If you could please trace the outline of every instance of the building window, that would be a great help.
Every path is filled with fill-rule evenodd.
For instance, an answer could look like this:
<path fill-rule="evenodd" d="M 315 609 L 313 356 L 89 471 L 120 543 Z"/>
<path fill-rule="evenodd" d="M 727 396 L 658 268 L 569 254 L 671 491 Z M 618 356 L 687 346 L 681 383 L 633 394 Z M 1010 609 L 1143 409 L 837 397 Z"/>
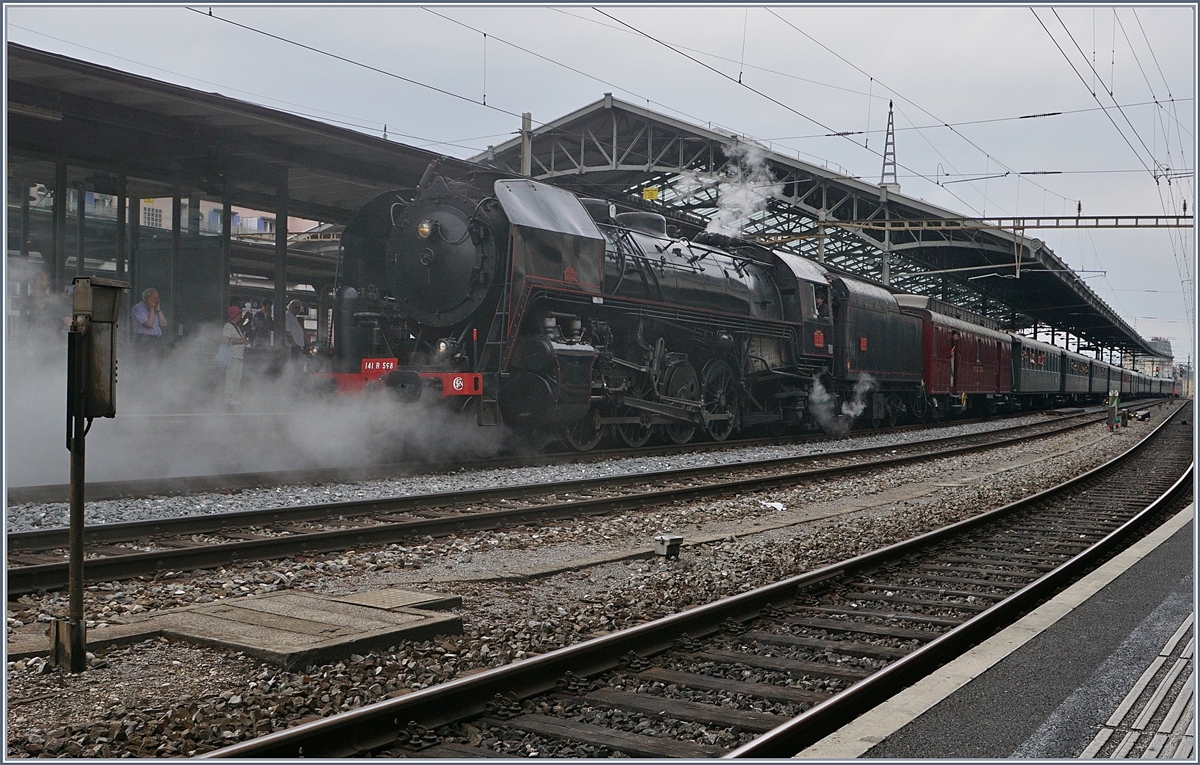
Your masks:
<path fill-rule="evenodd" d="M 152 227 L 163 228 L 163 213 L 161 209 L 155 208 L 143 208 L 143 225 Z"/>

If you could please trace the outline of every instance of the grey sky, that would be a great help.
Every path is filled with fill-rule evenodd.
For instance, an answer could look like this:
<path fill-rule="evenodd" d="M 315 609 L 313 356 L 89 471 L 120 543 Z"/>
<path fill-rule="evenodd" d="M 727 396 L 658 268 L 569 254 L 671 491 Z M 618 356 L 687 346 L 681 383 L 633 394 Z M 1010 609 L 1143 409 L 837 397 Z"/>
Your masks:
<path fill-rule="evenodd" d="M 215 6 L 167 7 L 9 6 L 5 8 L 8 40 L 128 71 L 346 125 L 397 140 L 463 157 L 507 140 L 519 127 L 518 113 L 530 111 L 536 123 L 553 120 L 599 98 L 605 92 L 690 121 L 727 128 L 839 171 L 878 183 L 889 98 L 896 100 L 896 148 L 902 192 L 962 213 L 977 215 L 1072 215 L 1080 201 L 1085 215 L 1171 215 L 1194 212 L 1196 5 L 1019 7 L 605 6 Z M 1191 231 L 1141 229 L 1133 231 L 1035 232 L 1145 337 L 1166 336 L 1184 361 L 1191 343 L 1195 239 Z M 459 95 L 458 99 L 235 26 L 223 18 Z M 741 81 L 789 106 L 785 109 L 737 84 Z M 724 74 L 719 75 L 650 37 L 674 46 Z M 828 131 L 872 131 L 847 137 L 827 137 Z M 1059 116 L 1014 119 L 1053 111 Z"/>

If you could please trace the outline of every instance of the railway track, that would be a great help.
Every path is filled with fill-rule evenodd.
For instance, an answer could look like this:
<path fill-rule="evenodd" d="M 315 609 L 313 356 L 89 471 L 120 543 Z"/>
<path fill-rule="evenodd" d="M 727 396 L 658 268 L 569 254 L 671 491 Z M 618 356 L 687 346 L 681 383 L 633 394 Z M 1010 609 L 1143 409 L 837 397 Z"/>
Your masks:
<path fill-rule="evenodd" d="M 969 435 L 928 439 L 910 444 L 830 452 L 824 454 L 551 483 L 345 502 L 321 503 L 232 513 L 186 516 L 151 521 L 95 525 L 84 530 L 88 554 L 84 571 L 85 581 L 110 581 L 168 570 L 191 570 L 232 563 L 359 548 L 365 545 L 390 543 L 417 536 L 437 536 L 458 532 L 616 512 L 699 497 L 760 490 L 869 469 L 877 469 L 1004 446 L 1034 438 L 1044 438 L 1101 422 L 1102 415 L 1082 413 L 1056 420 Z M 65 587 L 69 568 L 66 560 L 67 528 L 9 533 L 7 583 L 10 596 Z"/>
<path fill-rule="evenodd" d="M 1193 463 L 1189 404 L 1177 411 L 1135 447 L 1109 463 L 1047 491 L 910 540 L 745 593 L 552 652 L 211 752 L 205 757 L 335 757 L 374 754 L 393 757 L 466 758 L 519 756 L 533 750 L 540 756 L 571 756 L 582 744 L 591 757 L 615 753 L 638 757 L 788 757 L 902 689 L 1018 617 L 1191 501 Z"/>
<path fill-rule="evenodd" d="M 564 452 L 461 461 L 433 465 L 416 461 L 367 466 L 238 473 L 90 482 L 87 487 L 88 501 L 185 494 L 198 492 L 340 482 L 352 482 L 404 477 L 435 472 L 449 472 L 595 462 L 616 458 L 665 456 L 683 453 L 721 451 L 738 448 L 821 442 L 838 438 L 820 433 L 774 437 L 731 439 L 720 442 L 695 442 L 681 445 L 664 444 L 636 449 L 622 448 L 600 449 L 584 452 Z M 9 505 L 68 502 L 69 485 L 64 484 L 8 486 L 7 494 Z M 851 432 L 857 435 L 895 433 L 979 423 L 993 418 L 947 420 L 934 424 L 910 425 Z"/>

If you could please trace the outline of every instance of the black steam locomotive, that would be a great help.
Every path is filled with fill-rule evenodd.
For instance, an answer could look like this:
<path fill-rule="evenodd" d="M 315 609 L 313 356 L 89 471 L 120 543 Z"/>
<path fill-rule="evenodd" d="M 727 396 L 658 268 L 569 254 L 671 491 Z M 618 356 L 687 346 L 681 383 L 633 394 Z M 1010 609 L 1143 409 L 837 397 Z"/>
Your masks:
<path fill-rule="evenodd" d="M 672 235 L 663 216 L 645 212 L 616 213 L 608 201 L 580 198 L 566 190 L 525 179 L 500 179 L 485 183 L 456 182 L 434 174 L 432 166 L 416 189 L 387 192 L 367 204 L 344 230 L 340 283 L 324 297 L 319 342 L 341 391 L 372 389 L 406 402 L 435 398 L 474 416 L 479 425 L 507 425 L 521 433 L 560 436 L 579 451 L 592 448 L 610 431 L 631 447 L 642 446 L 657 433 L 683 444 L 701 432 L 718 441 L 750 426 L 834 428 L 862 412 L 877 424 L 904 416 L 949 413 L 969 406 L 966 394 L 932 397 L 923 385 L 923 317 L 903 310 L 891 292 L 869 283 L 830 272 L 811 261 L 737 238 L 705 233 L 688 240 Z"/>

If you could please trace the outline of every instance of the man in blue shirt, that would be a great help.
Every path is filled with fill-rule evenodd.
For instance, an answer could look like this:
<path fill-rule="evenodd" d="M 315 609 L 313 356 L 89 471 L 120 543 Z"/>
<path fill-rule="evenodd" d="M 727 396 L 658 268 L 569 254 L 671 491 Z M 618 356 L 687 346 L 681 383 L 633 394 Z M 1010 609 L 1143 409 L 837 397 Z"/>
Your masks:
<path fill-rule="evenodd" d="M 142 294 L 142 301 L 131 307 L 131 318 L 134 346 L 138 355 L 147 356 L 161 356 L 163 349 L 163 328 L 166 324 L 166 319 L 161 309 L 159 293 L 154 287 L 147 287 Z"/>

